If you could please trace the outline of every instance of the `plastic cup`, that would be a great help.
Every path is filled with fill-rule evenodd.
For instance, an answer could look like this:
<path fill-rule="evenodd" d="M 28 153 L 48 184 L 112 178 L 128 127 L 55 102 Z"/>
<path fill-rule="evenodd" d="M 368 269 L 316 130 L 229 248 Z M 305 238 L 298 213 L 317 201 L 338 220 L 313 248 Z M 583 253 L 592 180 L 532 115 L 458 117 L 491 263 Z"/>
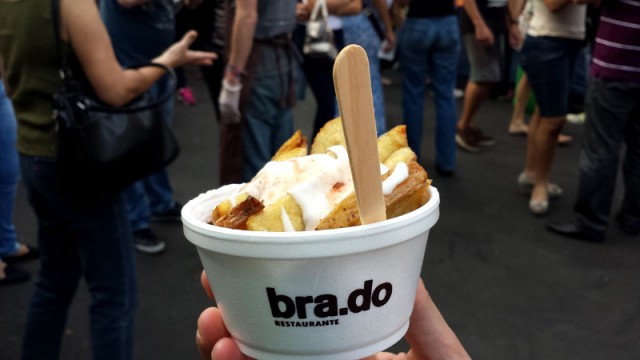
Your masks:
<path fill-rule="evenodd" d="M 430 228 L 437 222 L 439 215 L 439 195 L 437 189 L 431 186 L 431 200 L 420 208 L 402 216 L 377 223 L 341 229 L 305 232 L 260 232 L 236 230 L 206 224 L 215 205 L 230 195 L 237 185 L 228 185 L 197 196 L 183 207 L 182 216 L 185 237 L 196 246 L 227 328 L 245 355 L 260 359 L 358 359 L 386 349 L 403 337 L 408 328 Z"/>

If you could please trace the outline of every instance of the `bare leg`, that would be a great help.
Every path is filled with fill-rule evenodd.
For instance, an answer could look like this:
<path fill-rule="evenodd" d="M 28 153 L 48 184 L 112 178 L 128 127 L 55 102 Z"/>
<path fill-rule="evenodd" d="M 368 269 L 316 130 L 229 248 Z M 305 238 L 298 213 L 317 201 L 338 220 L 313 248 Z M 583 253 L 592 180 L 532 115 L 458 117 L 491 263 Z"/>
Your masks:
<path fill-rule="evenodd" d="M 548 190 L 549 176 L 557 144 L 557 140 L 566 120 L 566 116 L 558 117 L 540 117 L 539 124 L 534 132 L 530 133 L 533 138 L 533 150 L 531 162 L 531 167 L 534 171 L 535 177 L 535 182 L 531 197 L 531 201 L 546 201 L 548 198 Z"/>
<path fill-rule="evenodd" d="M 526 74 L 523 74 L 518 83 L 516 88 L 514 108 L 511 120 L 508 128 L 508 132 L 513 135 L 527 134 L 528 129 L 524 121 L 526 107 L 532 92 L 532 90 L 529 84 Z"/>
<path fill-rule="evenodd" d="M 538 106 L 536 106 L 533 114 L 530 121 L 529 126 L 529 134 L 527 138 L 527 148 L 524 172 L 529 179 L 535 179 L 535 171 L 533 161 L 535 151 L 534 142 L 534 135 L 537 131 L 540 125 L 540 119 L 539 110 Z"/>
<path fill-rule="evenodd" d="M 473 122 L 474 117 L 481 104 L 486 100 L 493 85 L 494 84 L 485 82 L 481 83 L 468 81 L 465 91 L 464 104 L 463 110 L 460 118 L 457 124 L 457 128 L 463 130 L 471 127 Z"/>

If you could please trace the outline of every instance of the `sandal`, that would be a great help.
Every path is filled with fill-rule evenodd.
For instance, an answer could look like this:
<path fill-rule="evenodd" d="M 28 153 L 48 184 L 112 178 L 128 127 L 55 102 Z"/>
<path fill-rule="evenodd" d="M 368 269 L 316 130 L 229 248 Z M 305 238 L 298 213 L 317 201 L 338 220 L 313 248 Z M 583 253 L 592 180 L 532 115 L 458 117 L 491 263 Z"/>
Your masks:
<path fill-rule="evenodd" d="M 530 196 L 533 189 L 534 183 L 533 179 L 529 178 L 524 172 L 518 176 L 517 183 L 521 193 L 525 196 Z M 549 198 L 556 198 L 560 197 L 563 193 L 563 189 L 556 184 L 552 183 L 547 183 L 547 191 Z"/>
<path fill-rule="evenodd" d="M 539 216 L 544 215 L 546 214 L 548 210 L 549 204 L 547 200 L 536 201 L 534 200 L 530 200 L 529 205 L 530 212 L 534 215 Z"/>
<path fill-rule="evenodd" d="M 522 123 L 521 124 L 509 125 L 508 129 L 508 133 L 513 136 L 527 136 L 528 132 L 528 127 L 526 124 Z"/>

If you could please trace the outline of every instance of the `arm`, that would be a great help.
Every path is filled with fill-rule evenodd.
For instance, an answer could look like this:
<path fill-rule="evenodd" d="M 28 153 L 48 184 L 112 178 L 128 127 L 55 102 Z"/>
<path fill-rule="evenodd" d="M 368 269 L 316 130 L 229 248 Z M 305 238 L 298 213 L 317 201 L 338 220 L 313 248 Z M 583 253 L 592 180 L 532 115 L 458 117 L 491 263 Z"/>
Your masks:
<path fill-rule="evenodd" d="M 335 15 L 343 16 L 350 15 L 354 15 L 362 10 L 362 0 L 327 0 L 327 7 L 330 14 Z"/>
<path fill-rule="evenodd" d="M 494 41 L 494 37 L 492 31 L 488 27 L 479 11 L 475 0 L 464 0 L 464 9 L 466 13 L 469 17 L 475 28 L 475 33 L 477 41 L 482 42 L 489 43 L 487 44 L 492 45 Z"/>
<path fill-rule="evenodd" d="M 362 10 L 362 0 L 326 0 L 327 8 L 330 15 L 343 16 L 354 15 L 358 13 Z M 308 21 L 311 12 L 315 4 L 316 0 L 309 0 L 305 3 L 297 3 L 297 20 L 304 22 Z"/>
<path fill-rule="evenodd" d="M 133 8 L 142 5 L 151 1 L 152 0 L 117 0 L 118 4 L 125 8 Z"/>
<path fill-rule="evenodd" d="M 547 8 L 552 12 L 557 12 L 563 9 L 568 5 L 573 3 L 573 1 L 571 0 L 544 0 L 544 3 Z"/>
<path fill-rule="evenodd" d="M 232 30 L 228 60 L 228 64 L 239 70 L 244 71 L 247 61 L 252 49 L 254 36 L 258 18 L 257 11 L 257 0 L 238 0 L 236 4 L 236 12 L 232 26 Z M 238 84 L 240 80 L 231 73 L 227 71 L 225 74 L 225 79 L 232 84 Z"/>
<path fill-rule="evenodd" d="M 376 11 L 379 15 L 384 23 L 385 31 L 385 37 L 387 41 L 387 47 L 383 50 L 387 51 L 394 47 L 396 41 L 392 23 L 391 19 L 387 5 L 386 0 L 373 0 L 373 4 Z"/>
<path fill-rule="evenodd" d="M 69 42 L 87 77 L 98 97 L 107 104 L 115 106 L 124 105 L 146 90 L 164 74 L 163 70 L 153 67 L 126 70 L 122 69 L 115 56 L 108 33 L 101 20 L 96 4 L 94 0 L 60 0 L 61 34 L 62 39 Z M 177 67 L 190 63 L 211 64 L 216 55 L 212 53 L 189 51 L 188 46 L 194 41 L 196 36 L 195 31 L 184 36 L 182 41 L 173 46 L 153 61 L 172 67 Z"/>
<path fill-rule="evenodd" d="M 509 20 L 511 24 L 513 21 L 517 21 L 517 20 L 521 14 L 524 8 L 525 2 L 525 0 L 508 0 L 508 20 Z"/>
<path fill-rule="evenodd" d="M 525 0 L 508 0 L 508 4 L 507 22 L 507 26 L 509 37 L 509 43 L 512 48 L 517 49 L 521 48 L 522 39 L 522 35 L 520 30 L 518 18 L 519 18 L 524 8 Z"/>

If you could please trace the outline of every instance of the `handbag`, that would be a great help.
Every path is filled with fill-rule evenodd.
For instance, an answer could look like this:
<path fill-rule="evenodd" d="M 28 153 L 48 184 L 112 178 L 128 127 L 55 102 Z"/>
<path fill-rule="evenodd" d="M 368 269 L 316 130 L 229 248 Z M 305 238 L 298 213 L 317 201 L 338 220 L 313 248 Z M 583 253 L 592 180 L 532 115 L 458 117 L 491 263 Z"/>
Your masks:
<path fill-rule="evenodd" d="M 56 123 L 58 138 L 58 163 L 62 183 L 77 192 L 118 192 L 134 182 L 162 169 L 173 161 L 179 155 L 179 146 L 171 130 L 159 116 L 161 104 L 173 97 L 177 84 L 175 72 L 169 67 L 161 64 L 151 63 L 143 65 L 160 67 L 166 70 L 170 77 L 169 90 L 156 98 L 148 91 L 121 108 L 112 107 L 102 103 L 92 91 L 87 91 L 88 86 L 74 75 L 66 60 L 61 57 L 61 68 L 62 86 L 53 96 L 53 116 Z M 52 0 L 54 17 L 55 34 L 59 34 L 59 0 Z M 58 51 L 60 55 L 59 35 L 57 35 Z"/>
<path fill-rule="evenodd" d="M 325 57 L 333 60 L 337 55 L 337 51 L 334 43 L 333 32 L 329 26 L 328 21 L 328 10 L 325 0 L 317 0 L 311 13 L 310 18 L 307 24 L 304 44 L 303 49 L 304 54 L 311 57 Z"/>

